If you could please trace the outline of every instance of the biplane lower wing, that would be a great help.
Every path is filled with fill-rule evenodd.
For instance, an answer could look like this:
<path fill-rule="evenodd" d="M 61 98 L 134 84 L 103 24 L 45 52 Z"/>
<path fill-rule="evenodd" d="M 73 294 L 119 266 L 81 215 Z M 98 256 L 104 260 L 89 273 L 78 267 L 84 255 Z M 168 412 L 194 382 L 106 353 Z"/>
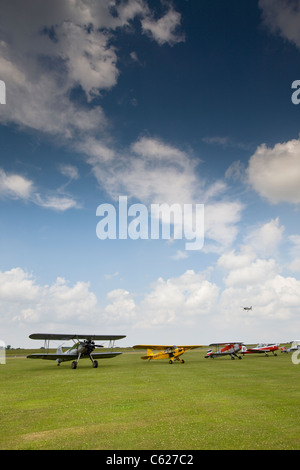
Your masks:
<path fill-rule="evenodd" d="M 74 354 L 61 354 L 51 353 L 45 354 L 35 353 L 27 356 L 27 358 L 36 359 L 54 360 L 58 360 L 62 362 L 73 360 L 78 356 Z M 93 359 L 103 359 L 112 358 L 122 354 L 121 352 L 106 352 L 102 353 L 92 353 L 91 355 Z"/>
<path fill-rule="evenodd" d="M 30 335 L 31 339 L 44 340 L 47 345 L 47 349 L 49 349 L 49 341 L 52 340 L 66 341 L 73 340 L 74 344 L 71 348 L 64 352 L 60 346 L 55 353 L 37 353 L 28 355 L 27 358 L 34 359 L 55 360 L 59 366 L 59 364 L 66 361 L 72 361 L 72 368 L 76 370 L 80 358 L 88 357 L 92 362 L 94 368 L 98 368 L 98 359 L 102 359 L 113 358 L 123 353 L 113 351 L 114 341 L 127 337 L 124 335 L 89 335 L 67 334 L 36 333 Z M 96 345 L 94 340 L 109 341 L 111 342 L 110 351 L 100 352 L 94 352 L 95 348 L 99 347 L 103 347 L 103 345 Z"/>

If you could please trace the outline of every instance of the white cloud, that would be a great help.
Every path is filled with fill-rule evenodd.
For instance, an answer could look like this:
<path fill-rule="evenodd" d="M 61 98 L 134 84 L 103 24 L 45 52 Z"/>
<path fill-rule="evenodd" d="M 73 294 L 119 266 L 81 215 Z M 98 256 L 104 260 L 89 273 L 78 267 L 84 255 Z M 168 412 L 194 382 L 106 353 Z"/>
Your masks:
<path fill-rule="evenodd" d="M 237 236 L 238 232 L 238 225 L 237 225 L 241 218 L 241 213 L 243 209 L 243 205 L 239 202 L 223 201 L 225 202 L 212 202 L 205 205 L 205 215 L 204 219 L 205 235 L 204 252 L 212 252 L 219 253 L 228 248 L 233 243 Z"/>
<path fill-rule="evenodd" d="M 283 238 L 284 226 L 280 226 L 279 217 L 275 218 L 277 219 L 272 219 L 271 221 L 264 224 L 255 229 L 245 236 L 245 243 L 253 247 L 256 251 L 258 253 L 264 256 L 275 255 L 280 244 Z"/>
<path fill-rule="evenodd" d="M 43 190 L 43 195 L 40 194 L 32 181 L 18 174 L 8 174 L 0 168 L 0 196 L 12 199 L 22 199 L 20 200 L 31 202 L 39 206 L 60 211 L 64 211 L 73 208 L 81 207 L 76 200 L 70 196 L 64 195 L 60 189 L 51 193 L 53 194 L 47 194 L 47 191 Z M 70 178 L 71 167 L 66 168 L 68 169 L 64 169 L 65 173 L 68 172 Z M 72 174 L 75 179 L 74 167 L 72 168 Z"/>
<path fill-rule="evenodd" d="M 172 257 L 172 259 L 176 260 L 180 260 L 185 259 L 188 257 L 188 253 L 187 251 L 177 250 L 177 251 Z"/>
<path fill-rule="evenodd" d="M 55 0 L 50 5 L 44 3 L 38 7 L 34 0 L 28 0 L 25 12 L 22 0 L 11 2 L 4 0 L 3 10 L 0 19 L 0 75 L 7 85 L 7 104 L 2 110 L 0 118 L 1 123 L 15 123 L 23 128 L 36 130 L 56 137 L 58 142 L 68 145 L 77 152 L 83 152 L 99 183 L 111 194 L 114 187 L 114 195 L 125 188 L 129 196 L 162 198 L 164 202 L 178 197 L 187 202 L 191 199 L 190 184 L 195 185 L 194 162 L 184 153 L 152 139 L 139 139 L 124 156 L 112 147 L 106 115 L 100 103 L 101 94 L 115 86 L 119 77 L 118 60 L 118 50 L 112 45 L 114 36 L 120 28 L 130 31 L 133 27 L 133 20 L 146 21 L 147 31 L 160 44 L 165 43 L 173 44 L 183 39 L 177 32 L 181 16 L 171 6 L 162 18 L 154 18 L 152 10 L 144 0 L 97 2 L 86 0 L 60 2 Z M 76 206 L 76 202 L 67 195 L 42 196 L 37 193 L 34 199 L 41 206 L 64 210 Z M 75 171 L 62 165 L 61 171 L 72 179 L 76 177 Z M 77 100 L 76 93 L 84 94 L 85 99 Z M 18 189 L 23 197 L 26 192 L 23 180 L 23 189 Z M 22 21 L 17 13 L 23 11 Z M 175 184 L 169 184 L 173 178 Z"/>
<path fill-rule="evenodd" d="M 26 304 L 36 300 L 41 291 L 39 286 L 35 284 L 33 277 L 29 274 L 24 272 L 21 268 L 14 268 L 9 271 L 4 272 L 0 272 L 0 299 L 1 303 L 8 302 L 12 302 L 16 304 Z"/>
<path fill-rule="evenodd" d="M 248 265 L 240 268 L 235 269 L 231 269 L 228 275 L 224 279 L 225 285 L 229 287 L 243 286 L 247 286 L 247 287 L 259 284 L 263 284 L 265 281 L 274 277 L 277 270 L 278 269 L 275 260 L 272 259 L 268 260 L 261 259 L 257 259 Z"/>
<path fill-rule="evenodd" d="M 259 5 L 262 10 L 262 14 L 264 22 L 273 33 L 279 33 L 283 38 L 287 39 L 293 43 L 300 49 L 300 33 L 299 29 L 300 19 L 300 10 L 298 1 L 282 0 L 259 0 Z"/>
<path fill-rule="evenodd" d="M 108 304 L 104 310 L 104 317 L 107 323 L 119 324 L 123 326 L 127 322 L 131 325 L 136 319 L 136 307 L 135 302 L 131 294 L 127 290 L 121 289 L 117 289 L 110 291 L 107 295 Z"/>
<path fill-rule="evenodd" d="M 97 313 L 97 300 L 96 295 L 89 291 L 89 284 L 81 281 L 76 282 L 73 286 L 69 286 L 65 279 L 58 277 L 56 281 L 51 285 L 39 285 L 32 275 L 20 268 L 15 268 L 8 271 L 0 272 L 0 301 L 1 311 L 4 312 L 2 320 L 3 324 L 9 325 L 11 321 L 16 325 L 23 325 L 35 323 L 49 326 L 51 323 L 62 324 L 73 319 L 74 323 L 89 320 Z"/>
<path fill-rule="evenodd" d="M 172 8 L 171 7 L 164 16 L 158 20 L 156 20 L 149 16 L 142 20 L 142 25 L 143 31 L 150 35 L 152 37 L 160 44 L 168 43 L 170 45 L 176 44 L 176 43 L 184 41 L 184 34 L 178 34 L 178 29 L 180 25 L 181 15 Z"/>
<path fill-rule="evenodd" d="M 112 37 L 120 27 L 128 28 L 134 18 L 148 18 L 151 12 L 146 1 L 140 0 L 130 0 L 126 2 L 94 2 L 90 0 L 66 0 L 62 2 L 55 0 L 51 4 L 44 3 L 38 7 L 34 0 L 28 0 L 25 10 L 22 0 L 11 2 L 4 0 L 0 21 L 0 68 L 1 78 L 7 85 L 7 104 L 0 114 L 1 123 L 13 122 L 25 127 L 56 135 L 64 139 L 79 138 L 88 133 L 97 133 L 98 139 L 102 139 L 107 122 L 102 107 L 98 105 L 93 107 L 81 106 L 71 98 L 72 91 L 79 85 L 84 92 L 88 102 L 92 102 L 93 98 L 116 85 L 119 74 L 117 63 L 117 52 L 111 41 Z M 175 27 L 181 15 L 170 9 L 163 21 L 169 32 L 166 41 L 171 42 L 176 41 Z M 161 40 L 158 33 L 157 40 Z"/>
<path fill-rule="evenodd" d="M 132 144 L 130 149 L 121 154 L 113 151 L 92 139 L 89 143 L 87 140 L 84 147 L 90 154 L 88 160 L 99 183 L 108 193 L 112 198 L 117 199 L 120 194 L 125 194 L 130 198 L 136 198 L 146 203 L 170 203 L 179 202 L 184 204 L 193 202 L 199 190 L 199 181 L 195 174 L 196 161 L 187 153 L 156 138 L 142 137 Z"/>
<path fill-rule="evenodd" d="M 289 264 L 288 267 L 289 268 L 291 272 L 300 272 L 300 235 L 291 235 L 290 237 L 289 235 L 289 240 L 290 244 L 289 253 L 292 260 Z"/>
<path fill-rule="evenodd" d="M 165 337 L 166 329 L 169 336 L 177 331 L 178 324 L 182 325 L 179 334 L 190 337 L 192 329 L 194 338 L 202 338 L 200 342 L 213 342 L 221 333 L 223 341 L 234 336 L 244 341 L 285 341 L 300 324 L 298 314 L 300 306 L 300 281 L 293 277 L 286 277 L 279 273 L 280 269 L 274 259 L 258 259 L 250 247 L 244 246 L 240 252 L 232 251 L 221 256 L 215 269 L 205 273 L 188 270 L 179 276 L 166 279 L 158 278 L 146 293 L 138 295 L 125 289 L 115 289 L 108 292 L 105 307 L 100 307 L 97 297 L 90 289 L 89 283 L 80 281 L 71 284 L 63 278 L 59 277 L 50 285 L 40 283 L 30 274 L 19 267 L 0 273 L 0 308 L 2 312 L 2 335 L 4 340 L 11 342 L 17 338 L 24 338 L 24 334 L 35 331 L 56 332 L 66 332 L 71 321 L 75 332 L 79 330 L 89 332 L 90 327 L 104 331 L 121 330 L 131 338 L 133 334 L 143 336 L 154 331 Z M 222 289 L 207 276 L 215 275 L 219 276 L 223 270 L 225 284 Z M 245 313 L 242 309 L 242 305 L 253 305 L 252 311 Z"/>
<path fill-rule="evenodd" d="M 60 171 L 63 175 L 67 177 L 71 180 L 76 180 L 79 178 L 79 174 L 78 170 L 74 165 L 66 164 L 61 164 L 59 167 Z"/>
<path fill-rule="evenodd" d="M 24 199 L 28 200 L 32 194 L 34 186 L 32 181 L 18 174 L 12 174 L 8 175 L 4 170 L 0 169 L 0 195 L 11 198 L 16 199 Z"/>
<path fill-rule="evenodd" d="M 255 153 L 250 157 L 249 164 L 247 171 L 249 181 L 252 186 L 261 196 L 266 198 L 272 203 L 286 202 L 297 204 L 300 202 L 300 140 L 293 140 L 283 143 L 277 143 L 273 148 L 269 148 L 264 144 L 258 147 Z"/>
<path fill-rule="evenodd" d="M 196 273 L 192 270 L 188 270 L 181 276 L 167 279 L 159 278 L 154 284 L 150 293 L 145 296 L 139 307 L 141 313 L 138 320 L 138 325 L 143 327 L 150 326 L 174 325 L 180 321 L 185 325 L 195 325 L 200 317 L 210 314 L 217 301 L 219 290 L 217 286 L 204 278 L 201 273 Z"/>
<path fill-rule="evenodd" d="M 52 209 L 54 210 L 63 212 L 70 209 L 79 208 L 80 206 L 76 200 L 71 197 L 66 196 L 54 195 L 46 195 L 42 196 L 38 193 L 34 194 L 33 202 L 41 207 L 48 209 Z"/>

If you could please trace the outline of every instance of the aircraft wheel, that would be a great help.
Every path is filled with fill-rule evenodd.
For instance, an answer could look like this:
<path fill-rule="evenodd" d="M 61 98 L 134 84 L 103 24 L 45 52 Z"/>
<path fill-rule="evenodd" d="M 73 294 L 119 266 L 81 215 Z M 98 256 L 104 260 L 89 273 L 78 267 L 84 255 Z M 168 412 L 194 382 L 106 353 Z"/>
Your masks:
<path fill-rule="evenodd" d="M 182 360 L 180 361 L 183 363 L 186 361 Z"/>
<path fill-rule="evenodd" d="M 173 364 L 173 361 L 171 360 L 169 360 L 169 364 Z"/>
<path fill-rule="evenodd" d="M 74 361 L 72 363 L 72 369 L 76 369 L 77 367 L 77 363 L 78 362 Z"/>
<path fill-rule="evenodd" d="M 97 368 L 98 366 L 98 361 L 95 360 L 93 363 L 93 368 Z"/>
<path fill-rule="evenodd" d="M 239 357 L 240 361 L 242 358 L 240 355 Z"/>

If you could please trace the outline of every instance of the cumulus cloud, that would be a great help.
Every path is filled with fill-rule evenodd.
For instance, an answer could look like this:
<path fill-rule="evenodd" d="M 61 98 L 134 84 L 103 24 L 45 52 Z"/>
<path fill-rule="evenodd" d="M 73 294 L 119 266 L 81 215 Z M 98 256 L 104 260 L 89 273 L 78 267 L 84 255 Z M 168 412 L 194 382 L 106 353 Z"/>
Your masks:
<path fill-rule="evenodd" d="M 299 29 L 300 19 L 300 13 L 299 2 L 292 0 L 259 0 L 259 5 L 262 11 L 263 21 L 273 33 L 279 33 L 284 38 L 295 44 L 300 49 L 300 33 Z"/>
<path fill-rule="evenodd" d="M 209 252 L 218 252 L 232 244 L 238 234 L 238 225 L 244 205 L 237 201 L 233 202 L 222 197 L 227 188 L 226 184 L 222 180 L 208 184 L 198 170 L 199 162 L 192 153 L 165 142 L 158 137 L 141 137 L 122 153 L 117 152 L 93 140 L 87 140 L 82 148 L 86 152 L 88 161 L 101 188 L 105 189 L 112 199 L 117 201 L 120 194 L 128 195 L 129 200 L 137 199 L 148 205 L 153 203 L 162 204 L 205 204 L 204 226 L 205 238 L 204 251 Z"/>
<path fill-rule="evenodd" d="M 290 245 L 289 249 L 289 253 L 292 260 L 289 264 L 288 267 L 289 268 L 291 272 L 300 272 L 300 235 L 290 235 L 289 238 Z"/>
<path fill-rule="evenodd" d="M 192 270 L 187 270 L 182 276 L 167 279 L 159 278 L 154 284 L 151 291 L 146 295 L 140 305 L 141 312 L 145 314 L 139 317 L 139 325 L 154 325 L 173 325 L 181 321 L 186 325 L 195 325 L 200 316 L 209 315 L 213 307 L 217 301 L 219 290 L 215 284 L 207 280 L 201 273 L 197 273 Z"/>
<path fill-rule="evenodd" d="M 22 325 L 30 323 L 49 325 L 52 323 L 59 324 L 72 320 L 76 323 L 90 319 L 97 313 L 97 299 L 94 293 L 90 292 L 88 283 L 78 281 L 72 287 L 64 278 L 58 277 L 52 285 L 40 285 L 34 277 L 29 273 L 18 267 L 8 271 L 0 272 L 0 301 L 1 311 L 5 313 L 2 321 L 17 323 Z"/>
<path fill-rule="evenodd" d="M 0 195 L 11 198 L 16 199 L 29 199 L 33 191 L 33 182 L 27 178 L 21 175 L 17 174 L 8 174 L 2 169 L 0 169 Z"/>
<path fill-rule="evenodd" d="M 91 165 L 95 176 L 101 187 L 105 188 L 113 199 L 117 199 L 118 195 L 125 194 L 130 198 L 136 198 L 146 203 L 153 202 L 165 202 L 170 203 L 177 202 L 188 203 L 194 201 L 197 181 L 195 173 L 196 161 L 187 153 L 156 138 L 142 137 L 132 144 L 130 148 L 121 153 L 107 147 L 93 139 L 85 144 L 82 148 L 87 154 L 87 160 Z"/>
<path fill-rule="evenodd" d="M 181 15 L 171 6 L 164 2 L 164 11 L 159 18 L 145 0 L 98 2 L 90 0 L 70 0 L 39 4 L 34 0 L 28 0 L 25 11 L 22 0 L 11 2 L 4 0 L 0 22 L 0 73 L 7 86 L 7 105 L 1 110 L 0 123 L 14 123 L 25 129 L 32 129 L 57 138 L 57 142 L 69 146 L 78 153 L 84 154 L 98 181 L 110 195 L 113 185 L 118 192 L 125 188 L 130 196 L 149 197 L 150 193 L 166 201 L 171 189 L 169 182 L 174 177 L 173 198 L 177 182 L 180 195 L 185 200 L 190 197 L 189 184 L 196 182 L 193 175 L 194 163 L 183 153 L 152 140 L 152 150 L 146 140 L 135 143 L 127 155 L 121 155 L 111 144 L 107 118 L 101 103 L 101 95 L 116 86 L 120 72 L 118 68 L 118 49 L 112 44 L 116 34 L 123 27 L 125 32 L 132 30 L 134 20 L 140 21 L 142 26 L 141 33 L 150 35 L 159 44 L 167 43 L 171 45 L 184 39 L 178 31 Z M 43 207 L 65 210 L 79 205 L 68 195 L 42 195 L 37 192 L 33 200 Z M 23 197 L 30 194 L 32 187 L 29 181 L 19 179 L 16 189 L 16 174 L 9 179 L 2 172 L 1 177 L 2 193 Z M 70 167 L 62 166 L 61 171 L 72 179 L 76 178 L 74 168 L 70 174 Z M 155 163 L 160 167 L 155 169 Z M 19 10 L 24 13 L 18 15 Z"/>
<path fill-rule="evenodd" d="M 180 23 L 180 19 L 181 15 L 172 8 L 170 8 L 164 16 L 158 20 L 156 20 L 149 16 L 142 20 L 142 30 L 152 37 L 160 44 L 168 43 L 169 45 L 173 45 L 179 42 L 184 41 L 184 34 L 178 34 L 178 31 Z"/>
<path fill-rule="evenodd" d="M 284 225 L 280 225 L 279 217 L 276 218 L 254 229 L 245 237 L 245 241 L 248 245 L 252 246 L 255 251 L 260 254 L 264 256 L 275 255 L 283 237 L 283 233 L 285 229 Z"/>
<path fill-rule="evenodd" d="M 238 233 L 238 222 L 240 221 L 243 208 L 243 205 L 239 202 L 223 201 L 221 202 L 215 201 L 213 202 L 208 202 L 205 206 L 205 237 L 204 252 L 210 252 L 221 253 L 224 249 L 228 249 L 232 244 L 236 238 Z"/>
<path fill-rule="evenodd" d="M 249 161 L 249 165 L 247 171 L 249 182 L 253 188 L 263 197 L 272 203 L 286 202 L 296 204 L 300 203 L 300 140 L 295 139 L 290 141 L 282 143 L 277 143 L 272 149 L 263 144 L 257 148 L 256 152 L 252 155 Z"/>
<path fill-rule="evenodd" d="M 118 28 L 128 28 L 135 18 L 145 20 L 153 14 L 145 0 L 130 0 L 126 2 L 95 2 L 88 0 L 75 2 L 71 0 L 61 2 L 54 0 L 51 4 L 44 3 L 38 6 L 35 0 L 28 0 L 25 10 L 22 0 L 11 2 L 4 0 L 0 22 L 1 35 L 0 40 L 0 67 L 1 77 L 7 85 L 7 104 L 1 113 L 1 122 L 13 122 L 21 126 L 59 136 L 64 139 L 78 138 L 81 133 L 104 133 L 107 122 L 104 111 L 100 105 L 87 106 L 81 105 L 72 98 L 72 91 L 80 88 L 85 96 L 87 103 L 90 103 L 104 91 L 110 89 L 116 85 L 119 76 L 117 51 L 112 44 L 112 37 Z M 180 21 L 180 15 L 171 8 L 162 19 L 164 28 L 158 27 L 153 35 L 156 41 L 174 43 L 177 37 L 175 29 Z M 160 19 L 151 19 L 152 30 L 159 23 Z M 22 15 L 17 14 L 22 10 Z"/>

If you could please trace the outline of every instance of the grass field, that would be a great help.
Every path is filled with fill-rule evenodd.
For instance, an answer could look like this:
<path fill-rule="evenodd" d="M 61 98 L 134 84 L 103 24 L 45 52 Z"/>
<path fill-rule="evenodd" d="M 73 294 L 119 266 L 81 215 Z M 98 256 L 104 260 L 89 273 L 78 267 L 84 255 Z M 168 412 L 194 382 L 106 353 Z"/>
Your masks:
<path fill-rule="evenodd" d="M 53 361 L 31 360 L 20 357 L 7 357 L 5 365 L 0 365 L 1 388 L 0 393 L 0 449 L 79 449 L 132 450 L 257 449 L 300 449 L 300 366 L 292 363 L 290 354 L 280 354 L 276 357 L 260 355 L 247 356 L 240 360 L 231 361 L 228 357 L 213 359 L 204 359 L 204 351 L 195 350 L 184 354 L 185 364 L 175 363 L 171 365 L 166 361 L 156 361 L 148 362 L 140 360 L 140 353 L 128 352 L 117 358 L 100 361 L 98 369 L 93 369 L 89 360 L 81 360 L 77 370 L 72 370 L 69 362 L 57 367 Z"/>

